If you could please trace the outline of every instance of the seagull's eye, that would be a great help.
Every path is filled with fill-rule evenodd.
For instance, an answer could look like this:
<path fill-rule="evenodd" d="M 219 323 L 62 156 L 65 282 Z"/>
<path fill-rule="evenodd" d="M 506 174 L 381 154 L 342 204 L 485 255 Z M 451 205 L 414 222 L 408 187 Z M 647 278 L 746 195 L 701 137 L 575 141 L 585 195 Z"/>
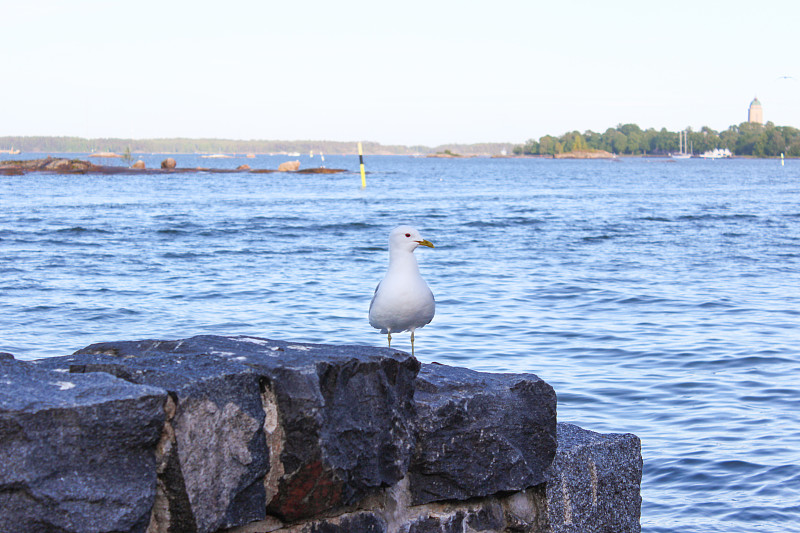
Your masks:
<path fill-rule="evenodd" d="M 406 237 L 408 238 L 412 236 L 411 235 L 410 233 L 406 233 L 405 236 Z"/>

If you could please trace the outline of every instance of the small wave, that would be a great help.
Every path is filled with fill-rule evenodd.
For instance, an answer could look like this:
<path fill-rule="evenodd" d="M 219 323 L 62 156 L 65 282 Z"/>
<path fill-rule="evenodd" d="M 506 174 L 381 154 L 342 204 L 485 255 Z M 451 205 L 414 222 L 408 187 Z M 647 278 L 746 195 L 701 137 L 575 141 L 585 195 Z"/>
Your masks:
<path fill-rule="evenodd" d="M 672 301 L 665 298 L 645 296 L 634 296 L 632 297 L 628 297 L 622 298 L 615 300 L 617 304 L 630 305 L 640 305 L 644 304 L 648 305 L 659 304 L 664 304 L 669 303 Z"/>
<path fill-rule="evenodd" d="M 57 310 L 60 309 L 58 306 L 40 305 L 22 309 L 23 312 L 37 312 Z"/>
<path fill-rule="evenodd" d="M 53 233 L 62 234 L 110 234 L 113 232 L 108 230 L 97 228 L 87 228 L 80 226 L 74 226 L 76 227 L 58 229 Z"/>
<path fill-rule="evenodd" d="M 281 254 L 282 252 L 266 250 L 261 249 L 257 251 L 247 248 L 249 249 L 230 249 L 214 250 L 211 254 L 223 256 L 227 255 L 236 256 L 240 255 L 247 256 L 257 255 L 257 256 L 261 257 Z"/>
<path fill-rule="evenodd" d="M 743 357 L 725 357 L 717 359 L 707 360 L 695 360 L 684 363 L 681 367 L 688 368 L 704 368 L 708 369 L 729 368 L 752 368 L 765 367 L 771 365 L 790 365 L 796 363 L 793 359 L 775 356 L 764 356 L 752 355 Z M 695 355 L 690 353 L 690 356 Z"/>
<path fill-rule="evenodd" d="M 716 309 L 718 308 L 723 309 L 727 309 L 735 307 L 735 305 L 729 302 L 723 301 L 707 301 L 697 305 L 698 308 L 705 309 Z"/>
<path fill-rule="evenodd" d="M 108 310 L 105 312 L 98 313 L 87 318 L 88 320 L 93 321 L 102 321 L 107 320 L 113 318 L 118 318 L 121 316 L 131 316 L 141 314 L 140 312 L 132 309 L 124 308 L 119 308 L 114 310 Z"/>
<path fill-rule="evenodd" d="M 583 237 L 581 240 L 582 242 L 591 243 L 597 243 L 602 242 L 616 238 L 618 236 L 606 234 L 601 235 Z"/>
<path fill-rule="evenodd" d="M 171 236 L 188 235 L 192 234 L 192 232 L 176 229 L 169 228 L 165 229 L 160 229 L 155 232 L 160 235 Z"/>
<path fill-rule="evenodd" d="M 683 215 L 678 217 L 677 220 L 690 221 L 719 220 L 748 220 L 757 219 L 758 215 L 746 214 L 727 214 L 723 215 L 719 214 L 704 214 L 702 215 Z"/>
<path fill-rule="evenodd" d="M 482 228 L 504 228 L 512 226 L 532 226 L 544 224 L 544 220 L 538 218 L 516 217 L 511 217 L 511 218 L 487 221 L 472 221 L 464 223 L 462 226 Z"/>
<path fill-rule="evenodd" d="M 673 220 L 669 218 L 654 216 L 648 216 L 644 217 L 641 217 L 635 220 L 643 221 L 658 222 L 673 222 Z"/>
<path fill-rule="evenodd" d="M 313 225 L 309 225 L 308 229 L 312 231 L 323 230 L 321 231 L 336 230 L 367 229 L 374 228 L 379 228 L 383 226 L 362 222 L 351 222 L 347 223 L 331 224 Z"/>
<path fill-rule="evenodd" d="M 320 233 L 324 233 L 340 235 L 344 232 L 377 228 L 384 228 L 384 225 L 378 225 L 361 222 L 348 222 L 350 223 L 331 224 L 288 225 L 265 229 L 268 233 L 293 238 L 302 238 L 304 234 L 311 233 L 315 234 Z"/>
<path fill-rule="evenodd" d="M 75 247 L 100 247 L 105 246 L 101 243 L 97 242 L 86 242 L 69 240 L 51 239 L 47 239 L 40 241 L 35 241 L 39 244 L 51 244 L 60 247 L 72 246 Z M 17 240 L 17 242 L 25 243 L 30 241 Z"/>
<path fill-rule="evenodd" d="M 171 259 L 193 259 L 199 257 L 203 257 L 207 254 L 196 252 L 167 252 L 161 255 L 161 257 Z"/>

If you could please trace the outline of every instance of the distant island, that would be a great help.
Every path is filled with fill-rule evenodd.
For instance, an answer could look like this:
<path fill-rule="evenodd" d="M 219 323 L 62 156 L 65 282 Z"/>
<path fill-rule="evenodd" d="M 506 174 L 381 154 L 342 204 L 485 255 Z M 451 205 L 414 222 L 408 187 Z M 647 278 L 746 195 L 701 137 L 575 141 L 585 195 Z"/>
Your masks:
<path fill-rule="evenodd" d="M 512 149 L 513 153 L 519 156 L 543 156 L 558 157 L 562 154 L 603 151 L 618 155 L 666 155 L 679 151 L 678 132 L 651 129 L 643 130 L 636 124 L 626 124 L 607 129 L 604 133 L 571 131 L 558 137 L 547 135 L 536 140 L 532 139 Z M 719 132 L 705 126 L 698 132 L 687 129 L 687 145 L 694 154 L 699 154 L 719 148 L 728 149 L 736 156 L 769 157 L 779 157 L 782 153 L 787 157 L 800 157 L 800 129 L 786 126 L 776 126 L 770 122 L 765 125 L 747 122 Z"/>

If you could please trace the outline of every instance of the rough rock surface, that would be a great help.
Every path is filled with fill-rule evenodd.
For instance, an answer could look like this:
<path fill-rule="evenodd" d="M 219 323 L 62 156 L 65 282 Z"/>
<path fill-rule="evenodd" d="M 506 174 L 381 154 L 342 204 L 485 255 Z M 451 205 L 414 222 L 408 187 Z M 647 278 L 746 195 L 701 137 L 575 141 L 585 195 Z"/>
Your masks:
<path fill-rule="evenodd" d="M 641 444 L 635 435 L 597 434 L 569 424 L 555 424 L 555 396 L 551 387 L 532 374 L 490 374 L 433 364 L 422 366 L 408 354 L 382 348 L 291 343 L 252 337 L 203 336 L 180 340 L 100 343 L 67 356 L 26 363 L 0 352 L 0 532 L 136 532 L 334 533 L 352 531 L 398 533 L 503 532 L 552 533 L 640 533 Z"/>
<path fill-rule="evenodd" d="M 233 529 L 227 533 L 300 533 L 373 531 L 381 533 L 490 533 L 640 533 L 640 484 L 642 469 L 639 439 L 632 434 L 600 434 L 585 430 L 571 424 L 558 423 L 558 447 L 555 459 L 545 473 L 546 482 L 523 490 L 460 501 L 455 500 L 411 506 L 412 495 L 409 490 L 407 478 L 360 505 L 360 509 L 329 518 L 315 519 L 287 526 L 274 522 L 255 523 Z M 361 527 L 350 528 L 355 523 Z"/>
<path fill-rule="evenodd" d="M 263 480 L 268 470 L 269 456 L 263 427 L 265 418 L 260 398 L 259 375 L 233 358 L 215 352 L 212 345 L 203 350 L 189 344 L 185 348 L 182 342 L 142 341 L 97 344 L 76 352 L 71 358 L 46 360 L 47 365 L 63 364 L 72 373 L 107 372 L 127 381 L 161 387 L 170 393 L 170 399 L 166 406 L 167 424 L 159 445 L 159 488 L 154 520 L 163 531 L 178 523 L 191 525 L 198 531 L 209 531 L 264 517 L 265 495 Z"/>
<path fill-rule="evenodd" d="M 132 384 L 106 374 L 80 375 L 44 370 L 32 363 L 0 357 L 0 514 L 0 532 L 38 532 L 81 533 L 104 532 L 145 532 L 156 495 L 156 448 L 164 422 L 165 391 L 157 388 Z"/>
<path fill-rule="evenodd" d="M 0 173 L 11 174 L 19 174 L 27 172 L 48 172 L 71 173 L 83 173 L 96 170 L 98 167 L 88 161 L 75 159 L 60 158 L 46 157 L 48 158 L 33 160 L 12 160 L 0 162 Z"/>
<path fill-rule="evenodd" d="M 416 385 L 415 400 L 419 419 L 416 450 L 409 472 L 412 501 L 417 504 L 443 500 L 459 500 L 490 495 L 498 492 L 520 490 L 542 483 L 545 479 L 545 470 L 550 464 L 556 452 L 556 396 L 552 387 L 533 374 L 492 374 L 435 364 L 422 366 Z"/>
<path fill-rule="evenodd" d="M 162 439 L 158 496 L 166 517 L 179 515 L 184 523 L 192 521 L 201 532 L 265 517 L 265 511 L 290 521 L 353 503 L 374 489 L 398 482 L 407 470 L 413 444 L 413 382 L 420 364 L 407 354 L 382 349 L 289 343 L 251 337 L 202 336 L 176 341 L 103 342 L 79 351 L 70 357 L 48 359 L 42 364 L 75 372 L 107 372 L 131 382 L 160 386 L 169 391 L 174 407 L 168 406 L 168 432 Z"/>
<path fill-rule="evenodd" d="M 146 163 L 142 160 L 137 160 L 132 166 L 133 169 L 141 170 L 146 168 Z"/>
<path fill-rule="evenodd" d="M 558 159 L 613 159 L 617 156 L 609 152 L 601 150 L 580 150 L 564 153 L 554 154 L 553 158 Z"/>
<path fill-rule="evenodd" d="M 278 171 L 284 172 L 285 171 L 297 171 L 300 166 L 300 160 L 290 161 L 281 163 L 278 167 Z"/>
<path fill-rule="evenodd" d="M 172 170 L 176 168 L 176 162 L 174 158 L 167 158 L 161 162 L 161 168 L 167 170 Z"/>
<path fill-rule="evenodd" d="M 308 169 L 297 170 L 297 173 L 304 174 L 333 174 L 340 173 L 348 171 L 344 169 L 338 169 L 322 167 L 313 167 Z"/>
<path fill-rule="evenodd" d="M 567 533 L 578 532 L 587 533 L 624 532 L 638 533 L 640 529 L 640 512 L 641 504 L 640 487 L 642 472 L 641 444 L 639 438 L 631 434 L 601 434 L 586 430 L 571 424 L 559 423 L 558 428 L 559 450 L 547 474 L 547 491 L 548 515 L 552 533 Z"/>

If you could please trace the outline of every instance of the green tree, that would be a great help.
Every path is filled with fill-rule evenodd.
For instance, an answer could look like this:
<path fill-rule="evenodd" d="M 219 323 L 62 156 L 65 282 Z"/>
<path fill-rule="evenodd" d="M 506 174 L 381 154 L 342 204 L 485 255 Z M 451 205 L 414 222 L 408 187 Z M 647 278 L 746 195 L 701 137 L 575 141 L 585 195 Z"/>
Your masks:
<path fill-rule="evenodd" d="M 628 147 L 628 139 L 626 135 L 617 130 L 611 130 L 607 133 L 608 138 L 606 142 L 612 153 L 621 154 L 627 153 Z"/>
<path fill-rule="evenodd" d="M 780 130 L 772 128 L 765 132 L 765 151 L 768 156 L 778 156 L 782 153 L 785 153 L 786 147 L 786 142 Z"/>
<path fill-rule="evenodd" d="M 554 155 L 556 152 L 556 139 L 550 135 L 546 135 L 539 139 L 539 148 L 538 153 L 541 155 Z"/>
<path fill-rule="evenodd" d="M 566 152 L 580 151 L 584 151 L 588 149 L 586 141 L 582 135 L 578 131 L 574 131 L 565 135 L 563 140 L 564 150 Z"/>

